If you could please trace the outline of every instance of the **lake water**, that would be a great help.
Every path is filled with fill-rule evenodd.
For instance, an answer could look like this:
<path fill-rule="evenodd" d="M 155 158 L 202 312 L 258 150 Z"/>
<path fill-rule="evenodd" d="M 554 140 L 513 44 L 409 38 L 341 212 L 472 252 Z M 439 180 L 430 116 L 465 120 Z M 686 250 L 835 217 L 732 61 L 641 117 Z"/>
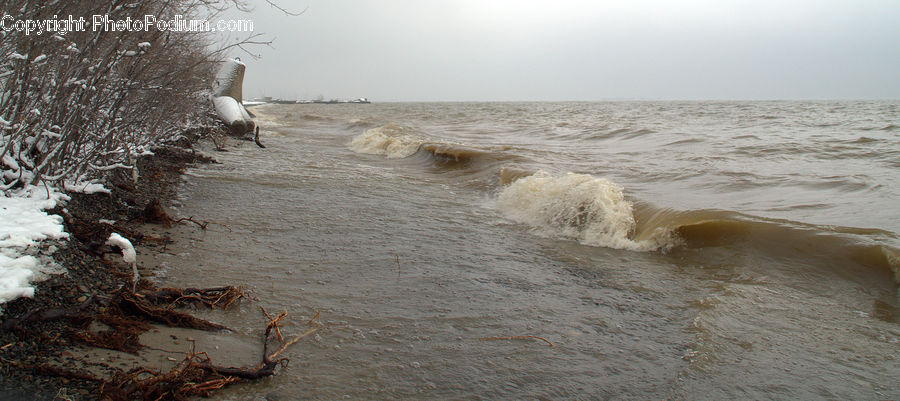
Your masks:
<path fill-rule="evenodd" d="M 188 172 L 176 213 L 214 222 L 205 232 L 187 225 L 173 229 L 178 241 L 159 257 L 159 274 L 173 285 L 208 286 L 242 283 L 260 299 L 229 312 L 211 315 L 248 343 L 258 342 L 265 324 L 257 305 L 291 314 L 284 332 L 302 333 L 317 310 L 325 327 L 286 351 L 292 363 L 275 377 L 225 390 L 220 399 L 505 399 L 900 399 L 900 304 L 897 281 L 900 251 L 900 102 L 838 102 L 391 103 L 364 105 L 266 105 L 253 108 L 261 124 L 264 149 L 233 141 L 229 152 L 214 153 L 220 164 L 198 166 Z"/>

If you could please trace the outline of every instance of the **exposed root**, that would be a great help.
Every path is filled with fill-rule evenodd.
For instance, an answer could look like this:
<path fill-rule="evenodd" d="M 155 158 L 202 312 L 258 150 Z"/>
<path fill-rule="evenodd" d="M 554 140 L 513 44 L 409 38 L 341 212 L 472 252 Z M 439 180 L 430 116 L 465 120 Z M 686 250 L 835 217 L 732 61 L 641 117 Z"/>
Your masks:
<path fill-rule="evenodd" d="M 227 286 L 225 287 L 219 287 L 203 289 L 191 288 L 182 289 L 174 288 L 163 288 L 140 291 L 140 295 L 152 303 L 157 305 L 168 304 L 167 308 L 181 307 L 189 305 L 201 305 L 211 308 L 215 308 L 228 309 L 247 294 L 242 287 Z"/>
<path fill-rule="evenodd" d="M 101 398 L 117 401 L 139 398 L 145 400 L 182 399 L 193 396 L 208 397 L 214 391 L 245 380 L 254 380 L 274 375 L 276 368 L 287 365 L 288 359 L 275 359 L 283 350 L 319 329 L 316 328 L 283 344 L 280 350 L 268 355 L 269 338 L 273 329 L 277 329 L 279 321 L 286 317 L 286 312 L 273 319 L 263 310 L 270 319 L 263 336 L 262 360 L 254 368 L 240 367 L 227 367 L 214 365 L 206 353 L 192 352 L 169 371 L 164 373 L 142 368 L 115 375 L 110 382 L 105 382 L 101 390 Z"/>
<path fill-rule="evenodd" d="M 529 340 L 534 339 L 539 340 L 545 342 L 550 346 L 554 346 L 554 344 L 548 340 L 544 338 L 536 336 L 527 335 L 523 336 L 512 336 L 492 337 L 488 337 L 478 338 L 478 340 L 486 341 L 493 340 Z"/>
<path fill-rule="evenodd" d="M 202 230 L 206 230 L 206 229 L 209 224 L 209 222 L 199 222 L 193 219 L 193 216 L 186 218 L 181 218 L 174 221 L 175 224 L 185 221 L 193 223 L 199 226 Z"/>
<path fill-rule="evenodd" d="M 278 363 L 273 363 L 259 369 L 248 369 L 216 366 L 211 363 L 209 357 L 204 353 L 192 353 L 167 372 L 161 372 L 140 368 L 115 375 L 110 382 L 105 382 L 100 394 L 102 399 L 115 400 L 131 400 L 135 399 L 154 400 L 185 399 L 192 396 L 198 396 L 209 397 L 213 391 L 221 389 L 226 386 L 246 380 L 251 380 L 273 375 Z"/>
<path fill-rule="evenodd" d="M 274 328 L 278 337 L 279 341 L 284 342 L 284 339 L 280 331 L 278 324 L 281 320 L 287 316 L 286 310 L 284 311 L 275 318 L 271 317 L 261 305 L 260 309 L 265 316 L 270 320 L 267 329 Z"/>
<path fill-rule="evenodd" d="M 223 129 L 219 128 L 208 132 L 208 136 L 212 141 L 215 146 L 215 151 L 226 152 L 227 141 L 228 137 L 227 132 Z"/>
<path fill-rule="evenodd" d="M 79 340 L 83 343 L 94 347 L 120 351 L 136 355 L 141 348 L 139 337 L 140 333 L 122 331 L 114 329 L 94 333 L 90 332 L 78 332 L 72 333 L 72 337 Z"/>
<path fill-rule="evenodd" d="M 188 314 L 168 309 L 156 307 L 145 300 L 147 299 L 126 291 L 120 291 L 119 296 L 119 306 L 126 314 L 143 317 L 149 320 L 165 324 L 171 327 L 178 327 L 195 329 L 207 331 L 226 330 L 227 327 L 204 320 L 196 318 Z"/>
<path fill-rule="evenodd" d="M 284 343 L 282 347 L 277 351 L 268 356 L 270 359 L 274 359 L 289 347 L 294 344 L 296 344 L 300 340 L 318 331 L 320 327 L 315 327 L 300 335 Z"/>
<path fill-rule="evenodd" d="M 76 323 L 69 326 L 67 338 L 92 346 L 137 354 L 144 347 L 139 341 L 139 336 L 151 328 L 149 321 L 160 322 L 169 326 L 208 330 L 218 330 L 226 327 L 172 310 L 175 306 L 202 305 L 212 308 L 228 308 L 246 295 L 240 287 L 220 287 L 204 289 L 157 288 L 142 280 L 139 292 L 135 293 L 126 287 L 113 294 L 113 298 L 98 302 L 90 299 L 72 308 L 31 313 L 18 320 L 5 322 L 4 328 L 15 329 L 20 322 L 39 320 L 72 319 Z M 318 326 L 285 342 L 279 324 L 288 316 L 286 311 L 273 317 L 260 307 L 269 320 L 264 332 L 262 352 L 259 363 L 245 367 L 217 366 L 206 353 L 193 350 L 170 370 L 163 372 L 141 367 L 125 371 L 103 364 L 103 368 L 115 373 L 108 379 L 97 377 L 84 370 L 71 370 L 51 365 L 0 358 L 0 363 L 32 371 L 37 374 L 99 383 L 98 399 L 117 401 L 134 400 L 182 400 L 194 396 L 209 397 L 214 391 L 242 381 L 258 379 L 273 375 L 279 366 L 286 367 L 289 361 L 285 358 L 277 359 L 287 348 L 319 330 L 321 323 L 317 323 L 318 313 L 308 322 Z M 269 345 L 276 336 L 281 348 L 270 353 Z M 10 344 L 0 347 L 1 352 L 14 345 Z M 92 312 L 86 309 L 95 305 L 101 305 Z M 81 360 L 83 368 L 93 363 Z M 96 332 L 98 324 L 105 328 Z"/>
<path fill-rule="evenodd" d="M 159 199 L 153 199 L 146 206 L 141 216 L 141 221 L 145 223 L 160 224 L 167 226 L 187 221 L 195 224 L 205 231 L 209 223 L 195 220 L 192 215 L 191 217 L 175 219 L 169 216 L 165 210 L 161 205 Z"/>
<path fill-rule="evenodd" d="M 279 340 L 284 345 L 277 351 L 268 356 L 268 359 L 273 360 L 290 346 L 298 342 L 302 339 L 318 331 L 322 324 L 312 329 L 288 341 L 285 341 L 280 331 L 279 322 L 287 316 L 286 310 L 273 319 L 265 310 L 261 305 L 260 308 L 263 313 L 270 321 L 266 329 L 267 333 L 274 328 Z M 308 323 L 309 325 L 313 325 L 320 315 L 318 311 L 317 311 L 316 315 L 311 318 Z M 268 334 L 266 338 L 268 339 Z"/>
<path fill-rule="evenodd" d="M 310 319 L 307 324 L 311 326 L 312 325 L 315 323 L 316 324 L 321 326 L 322 325 L 320 321 L 320 312 L 321 311 L 317 310 L 315 315 L 311 318 Z"/>

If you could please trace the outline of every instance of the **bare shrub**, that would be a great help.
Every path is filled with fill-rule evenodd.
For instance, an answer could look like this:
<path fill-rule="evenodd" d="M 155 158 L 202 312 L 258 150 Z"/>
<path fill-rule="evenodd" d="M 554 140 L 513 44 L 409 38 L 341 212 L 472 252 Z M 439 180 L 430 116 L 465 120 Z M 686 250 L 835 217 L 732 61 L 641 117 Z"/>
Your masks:
<path fill-rule="evenodd" d="M 140 31 L 112 32 L 88 28 L 64 33 L 45 32 L 40 35 L 12 30 L 0 32 L 0 191 L 45 182 L 61 184 L 65 181 L 84 182 L 100 178 L 111 169 L 134 169 L 136 158 L 154 145 L 177 136 L 188 127 L 215 124 L 209 117 L 208 90 L 217 64 L 228 50 L 254 42 L 255 34 L 229 44 L 215 44 L 217 38 L 208 32 L 174 32 L 149 29 Z M 110 20 L 143 19 L 145 15 L 153 15 L 159 20 L 172 20 L 176 15 L 189 19 L 208 19 L 230 7 L 247 8 L 241 0 L 60 0 L 54 1 L 0 0 L 0 10 L 15 20 L 45 20 L 84 16 L 90 26 L 92 15 L 107 15 Z"/>

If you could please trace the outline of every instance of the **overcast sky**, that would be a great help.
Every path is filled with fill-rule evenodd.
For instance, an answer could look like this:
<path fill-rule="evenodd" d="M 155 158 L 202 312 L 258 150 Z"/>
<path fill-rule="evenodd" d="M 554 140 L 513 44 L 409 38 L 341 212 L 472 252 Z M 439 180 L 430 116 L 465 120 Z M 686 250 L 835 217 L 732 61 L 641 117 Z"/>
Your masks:
<path fill-rule="evenodd" d="M 308 9 L 299 17 L 287 16 L 260 0 L 254 0 L 254 12 L 226 16 L 253 19 L 255 31 L 275 39 L 274 48 L 259 47 L 252 49 L 262 57 L 255 61 L 245 54 L 236 54 L 248 65 L 244 85 L 245 97 L 270 96 L 295 99 L 368 97 L 374 101 L 686 99 L 900 99 L 900 0 L 755 0 L 745 1 L 711 0 L 682 1 L 522 0 L 279 0 L 279 4 L 291 10 Z"/>

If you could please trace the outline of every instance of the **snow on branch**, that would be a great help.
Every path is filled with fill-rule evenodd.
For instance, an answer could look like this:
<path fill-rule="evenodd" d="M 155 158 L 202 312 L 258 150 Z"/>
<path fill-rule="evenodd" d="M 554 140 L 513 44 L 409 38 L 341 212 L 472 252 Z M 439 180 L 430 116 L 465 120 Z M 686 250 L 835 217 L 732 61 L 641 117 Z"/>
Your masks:
<path fill-rule="evenodd" d="M 117 169 L 133 169 L 135 152 L 114 152 L 121 149 L 149 148 L 181 133 L 186 116 L 209 114 L 208 92 L 214 72 L 229 47 L 249 43 L 245 40 L 217 46 L 214 32 L 180 32 L 176 35 L 154 30 L 129 32 L 125 35 L 102 35 L 89 29 L 60 34 L 27 36 L 22 32 L 11 30 L 0 36 L 0 159 L 14 162 L 0 164 L 0 188 L 22 188 L 46 180 L 53 184 L 89 173 L 92 179 Z M 14 7 L 17 20 L 45 20 L 55 15 L 108 15 L 111 20 L 138 19 L 151 14 L 162 20 L 182 16 L 207 17 L 231 8 L 244 9 L 246 0 L 149 0 L 124 4 L 117 0 L 55 2 L 52 7 L 33 1 Z"/>

